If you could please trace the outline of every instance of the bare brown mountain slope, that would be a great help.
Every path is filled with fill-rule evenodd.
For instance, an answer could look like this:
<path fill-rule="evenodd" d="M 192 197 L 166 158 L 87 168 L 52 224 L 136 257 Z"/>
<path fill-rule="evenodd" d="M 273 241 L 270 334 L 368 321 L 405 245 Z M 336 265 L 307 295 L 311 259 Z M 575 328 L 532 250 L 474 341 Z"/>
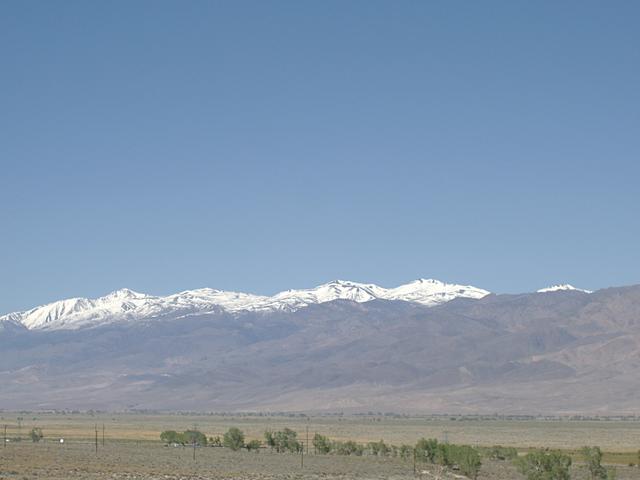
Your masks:
<path fill-rule="evenodd" d="M 29 331 L 10 324 L 0 331 L 1 377 L 0 408 L 93 408 L 108 409 L 139 408 L 193 410 L 304 410 L 545 413 L 640 413 L 640 286 L 600 290 L 591 294 L 569 291 L 516 295 L 491 295 L 479 300 L 459 299 L 438 307 L 428 308 L 410 303 L 378 300 L 365 303 L 338 301 L 312 306 L 295 312 L 230 315 L 221 312 L 180 318 L 169 318 L 64 331 Z"/>

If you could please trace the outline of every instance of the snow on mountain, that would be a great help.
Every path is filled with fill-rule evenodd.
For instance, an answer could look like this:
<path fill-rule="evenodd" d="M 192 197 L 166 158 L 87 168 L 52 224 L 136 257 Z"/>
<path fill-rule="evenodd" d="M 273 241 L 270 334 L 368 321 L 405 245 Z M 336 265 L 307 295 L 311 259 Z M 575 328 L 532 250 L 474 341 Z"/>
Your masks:
<path fill-rule="evenodd" d="M 470 298 L 482 298 L 491 292 L 474 287 L 443 283 L 437 280 L 427 279 L 420 279 L 410 283 L 394 288 L 388 289 L 372 284 L 365 284 L 348 281 L 336 280 L 319 286 L 313 289 L 301 290 L 288 290 L 269 298 L 265 303 L 254 306 L 254 309 L 297 309 L 312 304 L 322 303 L 339 299 L 349 300 L 361 303 L 376 299 L 410 301 L 428 306 L 433 306 L 444 303 L 459 297 Z"/>
<path fill-rule="evenodd" d="M 225 292 L 206 288 L 183 292 L 163 297 L 153 296 L 122 289 L 96 299 L 75 298 L 52 303 L 23 312 L 14 313 L 0 317 L 0 321 L 9 320 L 20 323 L 30 329 L 80 328 L 86 326 L 94 326 L 117 321 L 131 321 L 156 318 L 173 314 L 177 316 L 223 310 L 238 311 L 249 309 L 251 305 L 265 297 L 233 292 Z"/>
<path fill-rule="evenodd" d="M 254 306 L 253 310 L 296 310 L 312 304 L 316 304 L 323 303 L 339 299 L 348 300 L 360 303 L 370 301 L 380 297 L 376 292 L 385 290 L 374 285 L 368 285 L 347 281 L 336 280 L 319 286 L 313 289 L 289 290 L 279 293 L 269 298 L 264 302 Z"/>
<path fill-rule="evenodd" d="M 163 303 L 167 303 L 181 308 L 185 308 L 189 306 L 201 309 L 206 309 L 211 307 L 212 305 L 220 307 L 228 311 L 236 311 L 249 310 L 254 305 L 261 302 L 266 301 L 269 297 L 244 293 L 224 291 L 207 288 L 191 290 L 168 296 L 163 298 Z"/>
<path fill-rule="evenodd" d="M 337 280 L 309 289 L 283 291 L 271 297 L 244 293 L 223 291 L 206 288 L 186 291 L 164 297 L 152 296 L 125 289 L 118 290 L 97 299 L 76 298 L 58 301 L 26 311 L 13 313 L 0 317 L 0 322 L 7 321 L 23 325 L 30 329 L 80 328 L 118 321 L 148 320 L 169 315 L 180 316 L 223 310 L 232 313 L 247 311 L 293 311 L 314 304 L 318 304 L 340 299 L 362 303 L 377 299 L 410 301 L 428 306 L 435 306 L 459 297 L 470 298 L 480 298 L 490 293 L 477 287 L 448 284 L 435 280 L 421 279 L 395 288 L 387 289 L 376 285 Z"/>
<path fill-rule="evenodd" d="M 75 298 L 58 301 L 24 312 L 14 313 L 1 317 L 0 320 L 12 320 L 20 323 L 29 329 L 44 328 L 51 326 L 58 328 L 64 328 L 68 326 L 79 327 L 87 323 L 97 324 L 109 321 L 115 316 L 123 318 L 134 316 L 134 312 L 154 297 L 139 293 L 126 289 L 120 289 L 97 299 Z"/>
<path fill-rule="evenodd" d="M 431 306 L 447 302 L 459 297 L 476 299 L 481 298 L 489 294 L 489 291 L 470 286 L 466 286 L 453 284 L 447 284 L 437 280 L 431 279 L 419 279 L 408 284 L 387 290 L 383 298 L 391 300 L 401 300 L 419 303 Z"/>
<path fill-rule="evenodd" d="M 585 293 L 592 293 L 592 291 L 583 289 L 577 288 L 569 284 L 559 284 L 548 287 L 537 290 L 537 293 L 544 293 L 560 291 L 577 291 Z"/>

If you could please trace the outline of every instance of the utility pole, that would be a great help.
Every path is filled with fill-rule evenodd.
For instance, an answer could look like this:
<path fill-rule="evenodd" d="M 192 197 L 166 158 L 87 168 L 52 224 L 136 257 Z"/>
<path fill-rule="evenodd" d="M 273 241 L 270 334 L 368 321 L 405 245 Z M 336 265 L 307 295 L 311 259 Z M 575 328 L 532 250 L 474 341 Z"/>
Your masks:
<path fill-rule="evenodd" d="M 105 444 L 105 425 L 103 422 L 102 431 L 102 445 L 104 448 Z"/>
<path fill-rule="evenodd" d="M 416 465 L 416 450 L 414 447 L 413 452 L 413 470 L 415 476 L 417 472 Z"/>
<path fill-rule="evenodd" d="M 194 435 L 193 444 L 193 461 L 197 460 L 196 459 L 196 442 L 195 437 Z"/>
<path fill-rule="evenodd" d="M 8 425 L 4 424 L 4 443 L 3 441 L 4 447 L 2 448 L 6 448 L 7 440 L 7 433 L 6 435 L 7 430 L 7 426 Z"/>
<path fill-rule="evenodd" d="M 307 456 L 309 453 L 309 427 L 307 423 L 306 430 L 306 440 Z"/>
<path fill-rule="evenodd" d="M 95 450 L 96 456 L 98 453 L 98 431 L 97 424 L 95 424 Z"/>
<path fill-rule="evenodd" d="M 304 450 L 305 446 L 303 442 L 301 450 L 301 468 L 304 468 Z"/>

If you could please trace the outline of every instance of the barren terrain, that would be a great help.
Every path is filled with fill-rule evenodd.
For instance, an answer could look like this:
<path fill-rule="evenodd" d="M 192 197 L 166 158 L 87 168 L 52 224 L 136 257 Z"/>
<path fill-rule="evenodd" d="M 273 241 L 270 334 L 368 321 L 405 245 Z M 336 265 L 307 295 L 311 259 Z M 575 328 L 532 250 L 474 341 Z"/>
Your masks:
<path fill-rule="evenodd" d="M 202 447 L 195 450 L 188 447 L 166 447 L 159 440 L 159 433 L 166 429 L 182 430 L 195 427 L 211 436 L 221 435 L 231 426 L 241 427 L 248 439 L 261 438 L 266 429 L 276 430 L 288 427 L 297 431 L 299 439 L 306 442 L 307 426 L 310 439 L 316 431 L 335 439 L 352 439 L 363 442 L 383 439 L 391 444 L 414 443 L 421 436 L 480 446 L 499 444 L 516 446 L 523 453 L 533 447 L 560 448 L 574 456 L 572 479 L 587 478 L 576 451 L 585 444 L 600 445 L 605 452 L 605 462 L 616 467 L 619 479 L 640 479 L 640 468 L 627 466 L 631 462 L 637 462 L 637 453 L 640 443 L 640 421 L 535 421 L 448 419 L 430 417 L 340 416 L 323 416 L 319 417 L 200 415 L 188 414 L 44 414 L 3 412 L 0 427 L 7 423 L 9 441 L 0 451 L 0 478 L 5 479 L 167 479 L 270 479 L 275 478 L 326 479 L 395 479 L 414 478 L 412 461 L 393 457 L 315 455 L 312 447 L 303 459 L 298 454 L 278 454 L 262 448 L 259 452 L 233 452 L 224 448 Z M 484 459 L 480 479 L 518 479 L 522 478 L 510 462 Z M 35 425 L 43 429 L 44 439 L 37 444 L 26 439 L 28 433 Z M 427 479 L 438 473 L 434 466 L 417 464 L 418 476 Z M 98 425 L 98 453 L 95 452 L 95 430 Z M 103 423 L 105 427 L 104 446 L 102 436 Z M 18 433 L 23 440 L 16 441 Z"/>

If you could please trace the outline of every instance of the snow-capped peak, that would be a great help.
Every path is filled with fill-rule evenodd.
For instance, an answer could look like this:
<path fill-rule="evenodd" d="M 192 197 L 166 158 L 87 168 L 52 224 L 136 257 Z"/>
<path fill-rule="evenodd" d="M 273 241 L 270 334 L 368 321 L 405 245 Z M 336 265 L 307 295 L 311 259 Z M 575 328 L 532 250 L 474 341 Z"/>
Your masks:
<path fill-rule="evenodd" d="M 255 306 L 255 310 L 295 310 L 311 304 L 316 304 L 323 303 L 339 299 L 348 300 L 361 303 L 380 298 L 376 294 L 376 290 L 385 290 L 373 285 L 367 285 L 355 282 L 339 280 L 335 280 L 311 289 L 293 290 L 288 290 L 267 298 L 265 302 Z"/>
<path fill-rule="evenodd" d="M 577 291 L 585 293 L 592 293 L 592 291 L 583 289 L 577 288 L 569 284 L 559 284 L 548 287 L 537 290 L 537 293 L 544 293 L 562 291 Z"/>
<path fill-rule="evenodd" d="M 428 305 L 435 305 L 445 303 L 458 297 L 471 298 L 481 298 L 489 294 L 489 291 L 466 285 L 449 284 L 433 279 L 420 279 L 404 285 L 388 290 L 384 298 L 392 300 L 401 300 L 415 302 Z"/>
<path fill-rule="evenodd" d="M 149 295 L 133 291 L 127 288 L 123 288 L 114 291 L 110 293 L 104 297 L 101 298 L 106 299 L 118 299 L 122 298 L 131 299 L 136 299 L 145 298 Z"/>
<path fill-rule="evenodd" d="M 135 292 L 125 288 L 110 293 L 105 296 L 94 299 L 80 298 L 73 298 L 59 301 L 44 305 L 25 312 L 15 313 L 0 317 L 0 321 L 7 319 L 17 320 L 29 329 L 53 327 L 58 328 L 70 325 L 74 327 L 82 326 L 88 323 L 93 324 L 108 322 L 115 315 L 123 315 L 136 309 L 149 301 L 158 298 Z"/>
<path fill-rule="evenodd" d="M 374 285 L 341 280 L 335 280 L 310 289 L 286 290 L 270 297 L 238 292 L 223 291 L 207 288 L 185 291 L 163 297 L 154 296 L 125 289 L 117 290 L 97 299 L 76 298 L 55 302 L 23 312 L 17 312 L 0 317 L 0 321 L 10 321 L 21 324 L 30 329 L 77 328 L 121 321 L 146 320 L 169 316 L 173 317 L 206 313 L 220 310 L 232 313 L 247 311 L 265 312 L 274 311 L 294 311 L 313 304 L 319 304 L 339 299 L 362 303 L 377 299 L 407 301 L 429 306 L 439 305 L 459 297 L 470 298 L 481 298 L 490 292 L 475 287 L 443 283 L 437 280 L 419 279 L 408 284 L 389 289 Z"/>

